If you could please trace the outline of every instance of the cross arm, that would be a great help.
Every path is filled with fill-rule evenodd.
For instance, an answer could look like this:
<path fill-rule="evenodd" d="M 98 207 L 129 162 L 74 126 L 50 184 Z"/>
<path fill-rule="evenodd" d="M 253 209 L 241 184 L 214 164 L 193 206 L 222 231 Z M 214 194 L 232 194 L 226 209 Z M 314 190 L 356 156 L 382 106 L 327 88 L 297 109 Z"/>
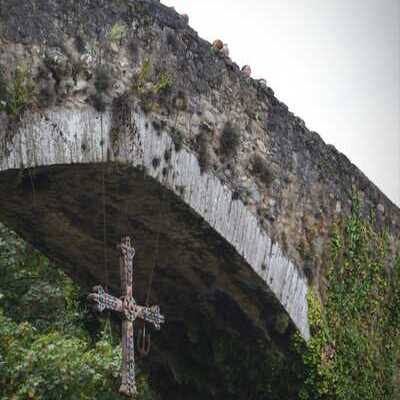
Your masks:
<path fill-rule="evenodd" d="M 152 307 L 147 307 L 136 305 L 136 307 L 137 317 L 142 319 L 148 322 L 153 324 L 156 329 L 159 330 L 161 326 L 161 324 L 165 322 L 165 320 L 164 316 L 160 313 L 160 309 L 158 305 L 150 306 Z"/>
<path fill-rule="evenodd" d="M 123 308 L 123 304 L 121 300 L 105 292 L 102 286 L 95 286 L 92 293 L 88 295 L 88 300 L 92 301 L 96 310 L 101 312 L 105 309 L 116 310 L 114 311 L 122 312 Z"/>

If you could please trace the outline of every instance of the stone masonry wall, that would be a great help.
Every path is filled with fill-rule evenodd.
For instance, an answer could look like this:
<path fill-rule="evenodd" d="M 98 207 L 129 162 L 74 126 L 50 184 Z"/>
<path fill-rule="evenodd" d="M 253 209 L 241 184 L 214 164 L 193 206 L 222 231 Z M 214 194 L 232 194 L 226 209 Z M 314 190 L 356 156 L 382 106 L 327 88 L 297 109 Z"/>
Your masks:
<path fill-rule="evenodd" d="M 145 113 L 153 128 L 169 132 L 176 146 L 185 145 L 197 154 L 203 171 L 211 171 L 240 198 L 274 242 L 278 243 L 284 253 L 306 276 L 323 290 L 323 273 L 328 247 L 329 232 L 336 217 L 350 212 L 352 194 L 361 195 L 364 215 L 373 218 L 378 229 L 388 225 L 393 245 L 400 228 L 400 210 L 344 156 L 333 147 L 324 143 L 317 133 L 309 131 L 302 120 L 291 113 L 288 108 L 275 97 L 272 89 L 255 80 L 245 77 L 234 62 L 211 49 L 211 45 L 199 37 L 175 11 L 155 1 L 141 1 L 115 0 L 111 2 L 98 0 L 72 1 L 43 0 L 35 2 L 16 2 L 12 0 L 0 0 L 0 63 L 4 82 L 12 82 L 16 66 L 27 66 L 27 74 L 34 82 L 36 93 L 24 108 L 40 113 L 47 108 L 60 105 L 78 109 L 87 103 L 99 110 L 108 109 L 112 111 L 114 128 L 111 132 L 111 142 L 118 142 L 118 132 L 130 107 Z M 1 134 L 12 131 L 12 127 L 17 125 L 19 116 L 11 116 L 4 112 L 0 116 Z"/>

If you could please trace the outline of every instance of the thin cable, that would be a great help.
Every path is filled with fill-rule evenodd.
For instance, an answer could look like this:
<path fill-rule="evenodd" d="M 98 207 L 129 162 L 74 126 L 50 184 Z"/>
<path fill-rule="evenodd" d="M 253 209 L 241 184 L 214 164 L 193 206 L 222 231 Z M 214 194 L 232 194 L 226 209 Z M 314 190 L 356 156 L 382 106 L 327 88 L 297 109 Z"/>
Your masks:
<path fill-rule="evenodd" d="M 146 305 L 148 308 L 149 304 L 150 296 L 153 280 L 154 273 L 158 257 L 159 251 L 159 242 L 161 230 L 162 218 L 163 201 L 165 189 L 161 186 L 160 205 L 159 210 L 158 227 L 156 239 L 156 245 L 154 254 L 152 267 L 150 275 L 147 294 L 146 299 Z"/>
<path fill-rule="evenodd" d="M 105 168 L 106 168 L 104 160 L 104 147 L 105 145 L 103 133 L 103 117 L 101 113 L 100 117 L 101 131 L 101 139 L 103 144 L 102 153 L 102 187 L 103 209 L 103 243 L 104 255 L 105 277 L 105 281 L 107 292 L 109 288 L 108 258 L 107 243 L 107 228 L 106 205 L 106 199 L 105 176 Z"/>
<path fill-rule="evenodd" d="M 107 237 L 107 227 L 106 204 L 106 194 L 105 175 L 105 171 L 106 167 L 104 159 L 104 145 L 105 147 L 103 124 L 103 116 L 101 113 L 100 117 L 101 131 L 102 155 L 102 187 L 103 209 L 103 243 L 104 255 L 105 277 L 105 286 L 106 292 L 109 292 L 109 281 L 108 260 Z M 107 310 L 107 317 L 105 331 L 109 330 L 108 333 L 111 343 L 112 341 L 112 333 L 110 317 L 110 312 L 111 311 Z"/>

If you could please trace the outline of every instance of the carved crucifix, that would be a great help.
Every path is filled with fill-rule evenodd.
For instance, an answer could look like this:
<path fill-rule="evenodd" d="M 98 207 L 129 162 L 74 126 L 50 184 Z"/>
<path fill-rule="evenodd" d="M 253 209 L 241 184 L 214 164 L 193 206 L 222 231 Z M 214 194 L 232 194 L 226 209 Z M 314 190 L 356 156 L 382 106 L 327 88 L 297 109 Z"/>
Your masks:
<path fill-rule="evenodd" d="M 117 298 L 106 293 L 101 286 L 95 286 L 92 293 L 87 298 L 95 303 L 95 309 L 101 313 L 105 308 L 122 313 L 123 318 L 122 327 L 122 353 L 123 355 L 121 373 L 122 377 L 122 382 L 119 390 L 121 394 L 132 397 L 137 393 L 135 379 L 134 342 L 134 333 L 133 322 L 137 317 L 153 324 L 156 329 L 160 329 L 160 324 L 165 322 L 164 316 L 160 314 L 160 310 L 158 306 L 145 307 L 138 305 L 133 297 L 133 259 L 135 255 L 135 251 L 131 244 L 130 237 L 124 237 L 118 247 L 120 251 L 120 267 L 122 298 Z"/>

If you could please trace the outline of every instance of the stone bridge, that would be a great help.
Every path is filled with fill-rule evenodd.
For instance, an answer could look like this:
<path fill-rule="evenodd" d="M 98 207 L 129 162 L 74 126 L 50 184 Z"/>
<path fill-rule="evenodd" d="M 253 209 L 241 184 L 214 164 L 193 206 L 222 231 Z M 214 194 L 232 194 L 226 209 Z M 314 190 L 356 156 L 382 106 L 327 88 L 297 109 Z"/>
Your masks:
<path fill-rule="evenodd" d="M 145 301 L 152 269 L 155 275 L 150 293 L 152 302 L 160 304 L 168 321 L 163 332 L 156 335 L 151 371 L 164 379 L 176 399 L 202 392 L 211 398 L 227 394 L 219 385 L 216 361 L 218 338 L 238 338 L 238 352 L 249 348 L 251 356 L 259 352 L 256 343 L 286 364 L 291 362 L 290 337 L 297 330 L 306 341 L 310 335 L 307 314 L 307 294 L 312 285 L 323 294 L 325 262 L 327 258 L 330 228 L 335 218 L 349 212 L 353 192 L 362 195 L 365 214 L 375 213 L 377 225 L 388 224 L 392 233 L 399 229 L 399 210 L 341 154 L 322 140 L 275 98 L 273 91 L 265 84 L 242 75 L 238 66 L 203 40 L 189 27 L 185 18 L 156 1 L 100 0 L 76 1 L 47 0 L 17 3 L 11 0 L 0 1 L 0 219 L 69 273 L 86 290 L 99 282 L 119 294 L 119 271 L 116 245 L 124 234 L 133 236 L 136 249 L 136 300 Z M 207 381 L 208 389 L 195 388 L 185 375 L 190 368 Z M 292 389 L 276 387 L 270 393 L 292 396 Z M 272 384 L 277 384 L 272 361 L 269 370 Z"/>

